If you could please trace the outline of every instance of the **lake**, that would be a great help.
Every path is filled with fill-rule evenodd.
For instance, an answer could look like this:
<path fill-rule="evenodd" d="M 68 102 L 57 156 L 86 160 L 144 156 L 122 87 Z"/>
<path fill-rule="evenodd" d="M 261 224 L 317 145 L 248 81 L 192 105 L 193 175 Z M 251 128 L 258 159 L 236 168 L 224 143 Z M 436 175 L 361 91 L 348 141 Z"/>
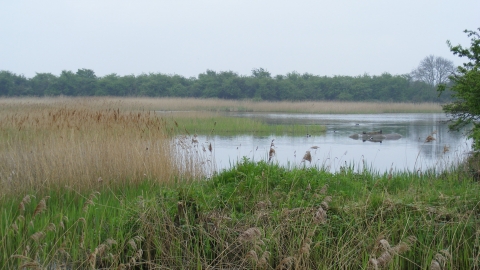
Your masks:
<path fill-rule="evenodd" d="M 290 124 L 321 125 L 326 126 L 327 132 L 318 134 L 297 134 L 296 136 L 284 135 L 256 136 L 252 135 L 217 136 L 198 136 L 199 144 L 207 148 L 211 142 L 212 152 L 207 151 L 207 158 L 212 170 L 220 170 L 229 168 L 244 157 L 256 161 L 269 159 L 269 152 L 272 141 L 275 154 L 271 161 L 287 167 L 300 166 L 313 166 L 322 167 L 332 172 L 339 171 L 342 166 L 349 166 L 356 171 L 360 171 L 365 167 L 377 172 L 402 171 L 424 171 L 428 169 L 442 170 L 463 160 L 471 148 L 472 141 L 466 138 L 465 131 L 453 132 L 448 129 L 447 117 L 444 113 L 434 114 L 413 113 L 403 114 L 337 114 L 333 115 L 317 114 L 244 113 L 228 113 L 233 117 L 249 117 L 263 120 L 271 124 Z M 373 140 L 351 139 L 350 135 L 381 130 L 383 135 L 394 133 L 402 135 L 400 139 L 379 141 Z M 302 160 L 307 150 L 311 152 L 312 162 Z M 425 141 L 429 135 L 435 140 Z"/>

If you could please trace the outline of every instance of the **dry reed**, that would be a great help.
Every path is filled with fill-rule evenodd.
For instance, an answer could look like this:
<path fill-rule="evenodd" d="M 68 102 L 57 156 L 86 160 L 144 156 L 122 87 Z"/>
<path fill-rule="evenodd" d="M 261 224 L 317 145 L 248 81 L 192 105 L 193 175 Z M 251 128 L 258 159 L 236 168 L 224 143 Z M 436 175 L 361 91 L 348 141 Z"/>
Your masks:
<path fill-rule="evenodd" d="M 378 245 L 382 251 L 378 257 L 372 257 L 369 261 L 369 267 L 373 269 L 381 269 L 387 267 L 390 263 L 395 255 L 401 254 L 410 249 L 417 240 L 414 236 L 410 236 L 406 238 L 406 239 L 395 246 L 391 247 L 389 243 L 386 239 L 382 238 L 378 240 L 377 247 L 374 249 L 378 250 Z"/>
<path fill-rule="evenodd" d="M 306 151 L 306 152 L 303 157 L 302 162 L 309 161 L 311 164 L 312 158 L 310 151 Z"/>
<path fill-rule="evenodd" d="M 439 251 L 434 257 L 432 260 L 430 267 L 430 270 L 441 270 L 446 269 L 447 262 L 451 259 L 451 255 L 449 251 L 446 249 Z"/>
<path fill-rule="evenodd" d="M 0 99 L 0 195 L 28 192 L 28 190 L 53 187 L 90 188 L 100 185 L 125 181 L 136 182 L 146 179 L 158 181 L 168 181 L 181 174 L 195 176 L 204 174 L 200 165 L 201 159 L 193 151 L 176 148 L 165 131 L 165 120 L 150 111 L 127 110 L 133 108 L 141 109 L 140 104 L 124 106 L 125 102 L 111 99 L 91 99 L 57 98 L 55 99 Z"/>

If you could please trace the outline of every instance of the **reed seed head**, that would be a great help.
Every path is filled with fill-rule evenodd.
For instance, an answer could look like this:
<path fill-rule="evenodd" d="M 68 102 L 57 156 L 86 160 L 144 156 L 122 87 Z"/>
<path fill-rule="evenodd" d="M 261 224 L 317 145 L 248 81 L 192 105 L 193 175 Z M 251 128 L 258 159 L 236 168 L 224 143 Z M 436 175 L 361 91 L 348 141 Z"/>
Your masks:
<path fill-rule="evenodd" d="M 249 242 L 257 239 L 261 236 L 261 232 L 259 228 L 255 227 L 252 227 L 243 232 L 238 238 L 239 241 L 242 242 Z"/>
<path fill-rule="evenodd" d="M 19 207 L 18 207 L 21 212 L 24 212 L 25 210 L 25 205 L 29 204 L 31 202 L 31 198 L 30 195 L 26 195 L 22 200 L 19 205 Z"/>
<path fill-rule="evenodd" d="M 443 250 L 441 250 L 436 254 L 435 255 L 430 265 L 430 270 L 442 270 L 446 269 L 446 265 L 448 260 L 451 259 L 451 255 L 447 248 Z"/>
<path fill-rule="evenodd" d="M 38 204 L 37 205 L 33 214 L 33 218 L 34 217 L 40 214 L 46 210 L 46 200 L 50 198 L 50 196 L 45 196 L 47 197 L 42 198 Z"/>
<path fill-rule="evenodd" d="M 309 238 L 305 238 L 303 243 L 300 249 L 300 255 L 304 255 L 308 256 L 310 253 L 310 246 L 312 242 L 313 241 Z"/>
<path fill-rule="evenodd" d="M 319 192 L 319 194 L 326 194 L 328 188 L 328 184 L 325 184 L 321 189 Z"/>
<path fill-rule="evenodd" d="M 250 260 L 256 263 L 257 263 L 259 259 L 258 260 L 258 256 L 255 250 L 251 250 L 248 252 L 247 253 L 245 258 Z"/>
<path fill-rule="evenodd" d="M 286 270 L 290 268 L 293 263 L 295 259 L 294 257 L 290 256 L 285 258 L 284 258 L 275 269 L 276 270 Z"/>
<path fill-rule="evenodd" d="M 31 235 L 31 239 L 38 243 L 38 242 L 44 238 L 46 234 L 42 231 L 38 231 L 40 232 L 37 232 Z"/>
<path fill-rule="evenodd" d="M 275 155 L 275 150 L 272 146 L 269 151 L 269 162 Z"/>
<path fill-rule="evenodd" d="M 312 158 L 310 151 L 306 151 L 302 160 L 302 162 L 309 161 L 311 164 Z"/>
<path fill-rule="evenodd" d="M 432 135 L 428 135 L 425 141 L 426 142 L 431 142 L 435 140 L 435 139 Z"/>
<path fill-rule="evenodd" d="M 268 265 L 268 261 L 270 256 L 270 252 L 268 251 L 264 251 L 260 259 L 258 261 L 257 267 L 260 269 L 266 269 Z"/>

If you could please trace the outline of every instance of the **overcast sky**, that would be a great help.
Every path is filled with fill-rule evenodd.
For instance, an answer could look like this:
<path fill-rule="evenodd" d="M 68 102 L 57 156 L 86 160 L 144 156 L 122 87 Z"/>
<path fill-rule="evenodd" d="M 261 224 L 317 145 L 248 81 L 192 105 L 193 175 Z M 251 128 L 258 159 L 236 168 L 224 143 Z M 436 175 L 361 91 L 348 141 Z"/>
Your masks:
<path fill-rule="evenodd" d="M 0 0 L 0 69 L 31 77 L 38 73 L 48 72 L 57 75 L 63 70 L 91 69 L 99 76 L 115 73 L 122 75 L 150 73 L 178 74 L 187 77 L 195 77 L 209 69 L 216 71 L 233 71 L 241 75 L 250 75 L 252 69 L 261 67 L 275 75 L 288 73 L 293 71 L 323 76 L 344 75 L 356 76 L 364 74 L 377 75 L 386 72 L 393 74 L 405 74 L 414 69 L 423 58 L 431 54 L 452 60 L 457 66 L 464 61 L 449 51 L 446 41 L 469 46 L 469 39 L 462 30 L 475 30 L 480 27 L 480 0 L 459 0 L 453 1 L 431 0 L 361 1 L 349 0 L 312 1 L 254 0 L 156 0 L 70 0 L 47 1 Z"/>

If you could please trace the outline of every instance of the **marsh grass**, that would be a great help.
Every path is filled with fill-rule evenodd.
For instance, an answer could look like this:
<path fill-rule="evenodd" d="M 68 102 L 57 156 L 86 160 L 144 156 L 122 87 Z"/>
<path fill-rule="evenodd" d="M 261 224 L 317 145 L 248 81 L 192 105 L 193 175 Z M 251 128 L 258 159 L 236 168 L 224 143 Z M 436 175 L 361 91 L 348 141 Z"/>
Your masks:
<path fill-rule="evenodd" d="M 103 185 L 118 184 L 133 184 L 147 178 L 159 181 L 169 181 L 181 174 L 188 178 L 203 174 L 197 155 L 174 147 L 172 139 L 167 133 L 165 120 L 148 111 L 121 111 L 118 103 L 103 102 L 100 110 L 90 105 L 88 100 L 80 100 L 76 103 L 66 102 L 57 103 L 29 102 L 2 107 L 0 114 L 0 198 L 6 194 L 24 193 L 28 191 L 68 187 L 76 189 L 92 189 Z"/>
<path fill-rule="evenodd" d="M 294 124 L 288 125 L 272 124 L 268 124 L 260 120 L 250 118 L 238 117 L 229 117 L 218 113 L 210 112 L 172 112 L 160 115 L 166 119 L 167 126 L 166 127 L 171 133 L 180 132 L 180 134 L 193 135 L 193 134 L 216 135 L 252 134 L 257 135 L 270 135 L 275 134 L 279 135 L 286 134 L 293 135 L 318 134 L 326 132 L 326 126 L 316 125 Z"/>

